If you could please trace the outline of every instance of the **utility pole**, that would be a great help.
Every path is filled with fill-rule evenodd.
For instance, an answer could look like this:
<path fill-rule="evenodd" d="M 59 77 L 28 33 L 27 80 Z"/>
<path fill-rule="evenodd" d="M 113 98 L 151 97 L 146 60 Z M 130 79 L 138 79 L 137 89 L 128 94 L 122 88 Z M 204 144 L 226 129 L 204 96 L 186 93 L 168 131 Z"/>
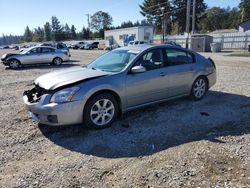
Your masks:
<path fill-rule="evenodd" d="M 90 39 L 90 14 L 84 14 L 87 16 L 88 28 L 88 39 Z"/>
<path fill-rule="evenodd" d="M 189 37 L 190 27 L 190 16 L 191 4 L 191 0 L 187 0 L 187 7 L 186 22 L 186 35 L 187 33 L 186 40 L 186 47 L 187 49 L 189 45 L 188 44 Z"/>
<path fill-rule="evenodd" d="M 165 13 L 165 7 L 161 7 L 160 10 L 161 8 L 162 16 L 161 14 L 162 20 L 162 44 L 164 44 L 165 40 L 165 16 L 164 11 Z"/>
<path fill-rule="evenodd" d="M 193 0 L 193 6 L 192 19 L 192 34 L 196 33 L 195 32 L 195 21 L 196 7 L 196 0 Z"/>

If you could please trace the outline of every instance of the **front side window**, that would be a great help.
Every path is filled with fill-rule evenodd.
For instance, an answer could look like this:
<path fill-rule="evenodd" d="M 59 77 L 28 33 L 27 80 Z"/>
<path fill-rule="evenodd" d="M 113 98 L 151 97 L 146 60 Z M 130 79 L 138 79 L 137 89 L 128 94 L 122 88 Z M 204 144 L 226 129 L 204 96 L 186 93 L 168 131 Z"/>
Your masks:
<path fill-rule="evenodd" d="M 167 59 L 167 66 L 179 65 L 192 63 L 194 62 L 194 58 L 193 55 L 187 52 L 177 49 L 166 49 Z"/>
<path fill-rule="evenodd" d="M 127 50 L 113 50 L 115 51 L 111 51 L 101 56 L 95 60 L 87 66 L 88 68 L 99 69 L 104 71 L 113 72 L 119 72 L 129 63 L 134 59 L 137 54 L 129 51 Z"/>
<path fill-rule="evenodd" d="M 35 54 L 40 53 L 41 49 L 42 48 L 33 48 L 30 50 L 29 51 L 30 54 Z"/>
<path fill-rule="evenodd" d="M 145 67 L 147 71 L 153 70 L 155 69 L 162 68 L 164 65 L 162 50 L 160 49 L 155 49 L 153 50 L 152 50 L 148 52 L 141 57 L 137 63 L 137 65 L 140 65 Z"/>

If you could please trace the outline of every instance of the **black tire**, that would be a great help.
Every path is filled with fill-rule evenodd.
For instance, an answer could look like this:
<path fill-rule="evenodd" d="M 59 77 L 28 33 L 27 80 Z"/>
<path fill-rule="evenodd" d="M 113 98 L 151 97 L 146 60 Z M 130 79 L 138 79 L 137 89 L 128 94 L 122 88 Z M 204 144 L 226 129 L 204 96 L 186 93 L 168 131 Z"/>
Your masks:
<path fill-rule="evenodd" d="M 55 57 L 52 62 L 53 65 L 60 66 L 62 64 L 63 60 L 59 57 Z"/>
<path fill-rule="evenodd" d="M 208 83 L 205 77 L 203 76 L 201 76 L 197 78 L 194 82 L 192 86 L 192 88 L 190 94 L 190 98 L 193 100 L 197 101 L 202 99 L 205 95 L 208 89 Z"/>
<path fill-rule="evenodd" d="M 9 62 L 9 67 L 12 69 L 18 69 L 21 65 L 21 63 L 16 59 L 10 59 Z"/>
<path fill-rule="evenodd" d="M 84 125 L 90 128 L 99 129 L 103 129 L 111 126 L 111 125 L 114 121 L 116 118 L 118 114 L 118 104 L 116 100 L 113 95 L 106 93 L 102 94 L 99 94 L 95 96 L 92 97 L 86 104 L 84 110 L 85 108 L 83 115 L 83 121 Z M 104 108 L 104 101 L 108 102 L 106 104 L 106 106 L 107 108 L 99 110 L 96 104 L 99 102 L 100 106 Z M 102 122 L 103 119 L 104 117 L 104 121 L 107 121 L 103 124 L 102 125 L 100 121 L 99 123 L 100 118 Z M 108 108 L 112 108 L 113 106 L 113 111 L 112 109 L 108 110 Z M 109 117 L 110 114 L 113 114 L 112 117 Z M 96 112 L 94 113 L 91 115 L 92 112 Z M 96 119 L 96 122 L 93 121 L 95 121 Z"/>

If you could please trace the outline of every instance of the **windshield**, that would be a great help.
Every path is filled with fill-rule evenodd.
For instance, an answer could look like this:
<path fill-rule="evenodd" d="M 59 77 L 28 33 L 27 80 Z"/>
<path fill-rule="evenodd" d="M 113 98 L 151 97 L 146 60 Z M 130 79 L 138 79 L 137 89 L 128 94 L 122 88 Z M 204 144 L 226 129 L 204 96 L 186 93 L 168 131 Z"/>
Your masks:
<path fill-rule="evenodd" d="M 104 71 L 113 72 L 119 72 L 129 63 L 134 59 L 137 54 L 135 52 L 131 52 L 127 50 L 116 50 L 106 53 L 95 60 L 90 64 L 86 67 L 96 69 L 100 69 Z"/>
<path fill-rule="evenodd" d="M 30 47 L 31 48 L 23 49 L 22 53 L 21 51 L 20 54 L 25 54 L 33 48 L 34 47 Z"/>

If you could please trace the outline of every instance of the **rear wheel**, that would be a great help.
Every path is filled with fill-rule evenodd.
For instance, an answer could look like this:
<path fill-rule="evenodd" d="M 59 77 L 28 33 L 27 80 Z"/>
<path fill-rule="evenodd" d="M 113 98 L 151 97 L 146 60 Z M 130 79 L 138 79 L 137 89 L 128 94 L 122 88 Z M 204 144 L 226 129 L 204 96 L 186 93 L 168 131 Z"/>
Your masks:
<path fill-rule="evenodd" d="M 83 117 L 85 125 L 91 128 L 100 129 L 106 128 L 110 126 L 116 118 L 118 113 L 118 105 L 116 99 L 110 94 L 106 93 L 104 94 L 100 94 L 95 96 L 88 101 L 85 107 L 84 113 L 84 117 Z"/>
<path fill-rule="evenodd" d="M 57 57 L 53 59 L 53 64 L 58 66 L 62 64 L 62 59 L 58 57 Z"/>
<path fill-rule="evenodd" d="M 11 69 L 15 69 L 19 68 L 20 64 L 20 62 L 19 61 L 15 59 L 11 59 L 9 62 L 9 66 Z"/>
<path fill-rule="evenodd" d="M 201 77 L 197 78 L 193 84 L 192 89 L 190 95 L 190 97 L 194 100 L 198 100 L 202 99 L 205 95 L 208 88 L 208 84 L 205 78 L 204 77 Z"/>

